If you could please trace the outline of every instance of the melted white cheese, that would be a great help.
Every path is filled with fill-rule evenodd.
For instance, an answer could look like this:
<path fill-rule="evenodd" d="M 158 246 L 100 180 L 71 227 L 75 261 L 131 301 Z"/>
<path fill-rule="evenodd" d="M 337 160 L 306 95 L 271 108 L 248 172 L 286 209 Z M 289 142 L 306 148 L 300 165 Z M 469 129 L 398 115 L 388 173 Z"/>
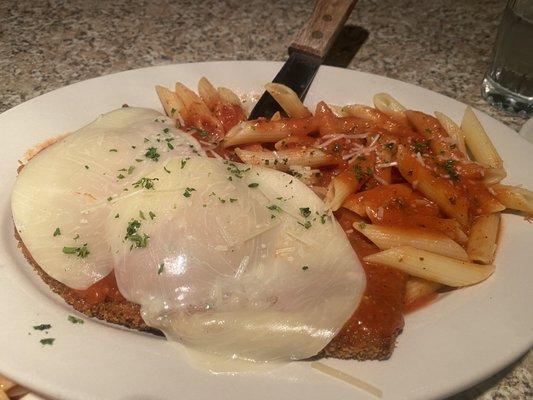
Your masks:
<path fill-rule="evenodd" d="M 326 213 L 324 203 L 305 185 L 289 175 L 273 170 L 230 163 L 221 160 L 195 157 L 173 159 L 146 175 L 155 185 L 150 189 L 142 189 L 113 203 L 105 231 L 113 254 L 117 281 L 121 293 L 129 300 L 141 305 L 143 318 L 148 325 L 163 330 L 168 338 L 182 343 L 194 349 L 226 357 L 262 361 L 302 359 L 316 355 L 331 341 L 357 307 L 365 286 L 364 273 L 350 244 L 338 223 Z M 138 241 L 144 237 L 147 243 Z"/>
<path fill-rule="evenodd" d="M 123 108 L 103 115 L 90 124 L 47 147 L 32 158 L 20 172 L 12 194 L 12 209 L 15 225 L 24 243 L 37 263 L 53 278 L 74 289 L 84 289 L 107 275 L 114 268 L 108 243 L 104 239 L 104 229 L 112 205 L 117 199 L 129 196 L 136 189 L 132 185 L 158 164 L 162 164 L 172 156 L 203 154 L 198 143 L 189 135 L 173 127 L 172 121 L 154 110 L 135 108 Z M 63 248 L 81 248 L 85 244 L 89 253 L 85 258 L 75 254 L 64 254 Z M 151 147 L 155 149 L 153 158 L 159 155 L 158 161 L 144 156 Z M 61 234 L 53 236 L 58 227 Z"/>

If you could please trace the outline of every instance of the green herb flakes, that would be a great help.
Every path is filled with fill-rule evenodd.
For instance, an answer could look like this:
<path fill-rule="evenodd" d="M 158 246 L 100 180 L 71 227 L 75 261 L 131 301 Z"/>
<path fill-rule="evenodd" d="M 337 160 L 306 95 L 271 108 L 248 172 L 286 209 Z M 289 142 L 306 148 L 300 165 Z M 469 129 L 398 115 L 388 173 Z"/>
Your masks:
<path fill-rule="evenodd" d="M 55 237 L 61 235 L 61 231 L 59 227 L 58 228 L 57 227 L 53 233 L 54 238 Z"/>
<path fill-rule="evenodd" d="M 160 155 L 157 151 L 157 148 L 153 147 L 149 147 L 146 152 L 145 155 L 145 157 L 150 159 L 155 162 L 157 162 L 159 159 Z"/>
<path fill-rule="evenodd" d="M 311 212 L 311 211 L 309 207 L 300 207 L 299 210 L 301 215 L 306 218 L 310 216 Z"/>
<path fill-rule="evenodd" d="M 71 255 L 71 254 L 75 255 L 80 258 L 86 258 L 90 253 L 90 252 L 87 246 L 87 242 L 80 247 L 63 247 L 63 253 Z"/>
<path fill-rule="evenodd" d="M 71 315 L 69 315 L 67 319 L 69 319 L 67 320 L 73 324 L 84 324 L 84 320 L 75 316 Z"/>
<path fill-rule="evenodd" d="M 138 182 L 133 183 L 133 185 L 135 188 L 139 188 L 139 187 L 147 189 L 154 189 L 154 181 L 158 181 L 160 179 L 156 178 L 148 178 L 144 177 L 137 181 Z"/>
<path fill-rule="evenodd" d="M 183 193 L 183 196 L 188 198 L 189 197 L 190 197 L 192 192 L 197 190 L 194 188 L 187 187 Z"/>
<path fill-rule="evenodd" d="M 41 331 L 48 330 L 53 326 L 49 324 L 41 324 L 39 325 L 33 326 L 33 329 Z"/>

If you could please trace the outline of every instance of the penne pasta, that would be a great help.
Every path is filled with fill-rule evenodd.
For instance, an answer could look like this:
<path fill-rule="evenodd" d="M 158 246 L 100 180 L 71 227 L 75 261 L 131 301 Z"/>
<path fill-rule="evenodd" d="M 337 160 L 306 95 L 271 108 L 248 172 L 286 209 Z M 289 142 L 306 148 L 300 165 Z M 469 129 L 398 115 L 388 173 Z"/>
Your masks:
<path fill-rule="evenodd" d="M 408 246 L 401 246 L 382 251 L 362 258 L 365 261 L 380 264 L 395 268 L 414 276 L 431 281 L 454 287 L 459 287 L 472 285 L 480 282 L 488 278 L 494 271 L 494 265 L 481 265 L 469 262 L 459 260 Z"/>
<path fill-rule="evenodd" d="M 224 87 L 218 87 L 218 89 L 217 90 L 222 100 L 223 101 L 230 104 L 238 106 L 239 106 L 243 105 L 240 99 L 237 94 L 234 93 L 231 89 Z"/>
<path fill-rule="evenodd" d="M 533 214 L 533 192 L 524 188 L 515 186 L 503 185 L 498 184 L 491 187 L 497 200 L 507 208 L 514 210 L 525 212 L 529 214 Z"/>
<path fill-rule="evenodd" d="M 337 164 L 338 162 L 334 157 L 318 149 L 307 149 L 287 150 L 273 151 L 263 150 L 259 151 L 236 148 L 235 152 L 244 163 L 255 165 L 262 165 L 271 168 L 286 171 L 290 169 L 290 167 L 295 165 L 302 166 L 317 167 Z"/>
<path fill-rule="evenodd" d="M 439 283 L 426 280 L 421 278 L 415 277 L 410 277 L 406 284 L 406 290 L 404 298 L 404 303 L 407 307 L 412 304 L 416 301 L 435 292 L 443 287 L 443 285 Z"/>
<path fill-rule="evenodd" d="M 217 140 L 224 136 L 224 131 L 221 122 L 216 119 L 212 114 L 210 110 L 203 100 L 195 93 L 179 82 L 175 86 L 175 90 L 177 95 L 181 100 L 184 106 L 180 112 L 186 124 L 195 128 L 209 132 L 215 135 Z"/>
<path fill-rule="evenodd" d="M 424 165 L 420 164 L 418 159 L 414 156 L 403 146 L 398 146 L 398 167 L 403 177 L 407 181 L 428 198 L 436 202 L 446 215 L 456 219 L 462 226 L 467 226 L 469 218 L 468 209 L 468 202 L 465 196 L 447 180 L 433 174 L 433 171 Z"/>
<path fill-rule="evenodd" d="M 457 146 L 460 151 L 468 158 L 468 156 L 464 136 L 464 134 L 458 125 L 450 118 L 446 115 L 440 112 L 436 111 L 435 115 L 441 125 L 450 137 L 455 140 Z"/>
<path fill-rule="evenodd" d="M 203 77 L 198 81 L 198 93 L 201 98 L 210 110 L 213 110 L 218 103 L 222 101 L 220 94 L 210 82 L 207 78 Z"/>
<path fill-rule="evenodd" d="M 0 391 L 4 391 L 6 392 L 10 390 L 12 388 L 16 386 L 16 385 L 14 382 L 7 378 L 1 375 L 0 376 Z"/>
<path fill-rule="evenodd" d="M 487 185 L 493 185 L 498 183 L 502 180 L 507 176 L 505 169 L 501 168 L 485 168 L 484 173 L 484 177 L 483 182 Z"/>
<path fill-rule="evenodd" d="M 485 264 L 491 264 L 494 260 L 495 253 L 497 245 L 497 240 L 501 216 L 500 213 L 494 213 L 492 214 L 482 215 L 476 218 L 472 226 L 467 246 L 467 252 L 470 259 Z"/>
<path fill-rule="evenodd" d="M 379 93 L 373 96 L 373 103 L 376 109 L 382 112 L 388 116 L 392 119 L 403 124 L 407 125 L 408 121 L 405 115 L 406 108 L 389 94 L 387 93 Z"/>
<path fill-rule="evenodd" d="M 282 119 L 281 113 L 278 111 L 276 111 L 271 118 L 271 121 L 278 121 Z"/>
<path fill-rule="evenodd" d="M 289 122 L 282 120 L 277 121 L 269 120 L 244 121 L 234 126 L 226 135 L 221 145 L 225 148 L 238 145 L 254 143 L 272 143 L 288 137 L 291 135 L 300 136 L 310 133 L 316 130 L 316 124 L 313 118 L 303 118 L 301 119 L 294 119 Z"/>
<path fill-rule="evenodd" d="M 328 190 L 326 196 L 326 205 L 328 209 L 335 211 L 339 209 L 342 205 L 345 200 L 361 186 L 358 181 L 348 176 L 353 174 L 347 171 L 343 171 L 332 179 L 328 187 Z"/>
<path fill-rule="evenodd" d="M 0 400 L 10 400 L 7 394 L 2 390 L 0 390 Z"/>
<path fill-rule="evenodd" d="M 474 157 L 476 161 L 491 168 L 499 169 L 503 169 L 503 162 L 492 142 L 486 133 L 480 122 L 474 113 L 471 107 L 467 107 L 461 124 L 461 129 L 464 133 L 466 145 Z"/>
<path fill-rule="evenodd" d="M 462 260 L 468 260 L 467 252 L 457 243 L 442 233 L 423 228 L 404 227 L 377 225 L 362 223 L 354 224 L 354 228 L 364 235 L 382 250 L 400 246 L 410 246 L 417 249 L 426 250 L 435 253 Z"/>
<path fill-rule="evenodd" d="M 264 86 L 270 94 L 278 103 L 290 118 L 306 118 L 312 116 L 311 112 L 305 107 L 295 92 L 290 88 L 284 85 L 277 83 L 269 83 Z"/>
<path fill-rule="evenodd" d="M 163 86 L 157 85 L 155 88 L 158 96 L 167 116 L 176 120 L 184 108 L 184 105 L 180 98 L 173 92 Z"/>

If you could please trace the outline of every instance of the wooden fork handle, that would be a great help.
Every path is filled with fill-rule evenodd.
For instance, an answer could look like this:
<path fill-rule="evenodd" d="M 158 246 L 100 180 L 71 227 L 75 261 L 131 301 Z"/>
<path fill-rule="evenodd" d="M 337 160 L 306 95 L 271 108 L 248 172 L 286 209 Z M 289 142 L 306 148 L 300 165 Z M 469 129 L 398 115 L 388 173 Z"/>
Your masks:
<path fill-rule="evenodd" d="M 311 18 L 307 23 L 299 32 L 288 50 L 290 51 L 295 49 L 318 57 L 323 60 L 326 56 L 334 41 L 351 12 L 356 4 L 357 0 L 317 0 Z"/>

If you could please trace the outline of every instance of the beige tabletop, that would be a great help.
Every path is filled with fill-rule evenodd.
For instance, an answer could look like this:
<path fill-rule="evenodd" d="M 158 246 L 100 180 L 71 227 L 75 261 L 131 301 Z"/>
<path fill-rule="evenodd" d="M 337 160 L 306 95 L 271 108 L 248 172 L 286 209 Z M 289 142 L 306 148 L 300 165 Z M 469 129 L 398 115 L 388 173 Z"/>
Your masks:
<path fill-rule="evenodd" d="M 41 94 L 68 84 L 110 73 L 148 66 L 211 60 L 283 60 L 291 37 L 311 13 L 313 1 L 305 0 L 148 1 L 144 0 L 116 0 L 109 2 L 90 0 L 59 1 L 25 0 L 1 0 L 0 5 L 0 112 Z M 505 5 L 504 0 L 432 0 L 421 2 L 406 0 L 360 0 L 327 63 L 386 76 L 419 85 L 474 106 L 517 130 L 524 124 L 525 120 L 509 116 L 488 106 L 480 95 L 480 83 L 487 68 L 499 20 Z M 454 400 L 477 399 L 524 399 L 532 397 L 533 358 L 530 354 L 481 384 L 453 397 Z"/>

